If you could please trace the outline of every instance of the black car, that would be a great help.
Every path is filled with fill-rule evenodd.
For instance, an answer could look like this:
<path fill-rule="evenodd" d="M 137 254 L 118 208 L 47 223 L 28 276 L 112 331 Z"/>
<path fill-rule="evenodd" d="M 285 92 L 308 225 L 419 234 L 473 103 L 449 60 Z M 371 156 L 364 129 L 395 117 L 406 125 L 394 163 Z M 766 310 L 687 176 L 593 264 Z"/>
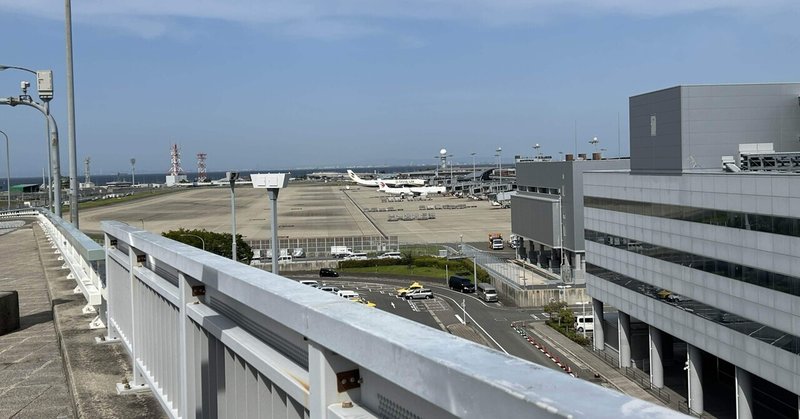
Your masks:
<path fill-rule="evenodd" d="M 322 277 L 339 277 L 339 275 L 337 271 L 331 268 L 321 268 L 319 272 L 319 276 Z"/>
<path fill-rule="evenodd" d="M 465 293 L 475 292 L 475 287 L 469 279 L 464 278 L 457 276 L 451 276 L 448 282 L 449 288 L 458 291 Z"/>

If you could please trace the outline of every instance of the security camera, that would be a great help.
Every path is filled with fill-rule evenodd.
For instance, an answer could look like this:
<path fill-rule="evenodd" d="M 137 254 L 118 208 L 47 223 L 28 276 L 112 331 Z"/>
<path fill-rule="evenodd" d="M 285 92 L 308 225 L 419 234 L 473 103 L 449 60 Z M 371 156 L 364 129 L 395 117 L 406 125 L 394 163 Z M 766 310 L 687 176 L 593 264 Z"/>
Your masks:
<path fill-rule="evenodd" d="M 20 84 L 20 88 L 23 90 L 25 90 L 30 87 L 30 82 L 26 81 L 21 81 Z"/>

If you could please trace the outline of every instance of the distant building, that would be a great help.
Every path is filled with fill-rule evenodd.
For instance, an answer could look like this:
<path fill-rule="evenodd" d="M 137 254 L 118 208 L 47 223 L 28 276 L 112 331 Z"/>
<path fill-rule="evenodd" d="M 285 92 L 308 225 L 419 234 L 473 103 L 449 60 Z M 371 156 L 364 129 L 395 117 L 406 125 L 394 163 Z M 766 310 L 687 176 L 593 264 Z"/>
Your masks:
<path fill-rule="evenodd" d="M 749 84 L 735 85 L 680 86 L 630 97 L 631 168 L 629 172 L 591 172 L 583 177 L 587 286 L 594 303 L 594 349 L 603 351 L 608 343 L 615 344 L 620 367 L 635 366 L 649 372 L 652 388 L 668 386 L 688 396 L 690 411 L 699 414 L 707 408 L 717 417 L 797 417 L 800 388 L 800 144 L 797 139 L 800 134 L 800 84 Z M 616 327 L 603 321 L 609 305 L 618 308 Z M 611 330 L 617 337 L 605 336 Z"/>
<path fill-rule="evenodd" d="M 188 182 L 188 179 L 186 175 L 167 175 L 166 178 L 166 186 L 175 186 L 175 185 Z"/>
<path fill-rule="evenodd" d="M 584 283 L 585 251 L 583 233 L 583 222 L 582 179 L 584 171 L 593 170 L 611 170 L 628 169 L 630 162 L 626 159 L 602 159 L 597 155 L 598 160 L 572 160 L 569 154 L 570 161 L 528 160 L 517 159 L 516 168 L 517 191 L 511 198 L 512 232 L 523 239 L 522 246 L 518 248 L 518 257 L 559 275 L 564 268 L 563 280 L 569 283 Z"/>
<path fill-rule="evenodd" d="M 19 184 L 17 185 L 12 185 L 11 190 L 12 192 L 23 193 L 33 193 L 40 192 L 42 185 L 38 184 Z"/>

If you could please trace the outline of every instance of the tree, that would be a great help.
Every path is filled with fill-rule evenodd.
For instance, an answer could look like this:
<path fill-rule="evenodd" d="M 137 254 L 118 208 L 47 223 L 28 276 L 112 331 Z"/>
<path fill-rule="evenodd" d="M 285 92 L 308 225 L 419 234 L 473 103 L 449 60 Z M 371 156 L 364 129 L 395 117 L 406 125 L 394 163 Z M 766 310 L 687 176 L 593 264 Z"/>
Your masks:
<path fill-rule="evenodd" d="M 192 230 L 181 228 L 163 233 L 164 237 L 201 249 L 205 246 L 206 251 L 222 256 L 226 258 L 231 258 L 232 242 L 232 235 L 229 233 L 221 233 L 211 232 L 204 229 L 199 230 L 195 229 Z M 243 239 L 241 235 L 237 234 L 236 238 L 237 242 L 237 260 L 248 265 L 253 257 L 252 249 Z"/>

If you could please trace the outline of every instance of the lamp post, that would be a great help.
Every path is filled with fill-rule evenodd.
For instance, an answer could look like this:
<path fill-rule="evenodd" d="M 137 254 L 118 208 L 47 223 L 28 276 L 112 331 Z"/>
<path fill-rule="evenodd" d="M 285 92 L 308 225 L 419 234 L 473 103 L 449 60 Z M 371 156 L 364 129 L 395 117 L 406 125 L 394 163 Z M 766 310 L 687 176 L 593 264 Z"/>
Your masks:
<path fill-rule="evenodd" d="M 60 163 L 57 125 L 49 110 L 49 102 L 53 97 L 52 71 L 48 70 L 34 71 L 23 67 L 0 65 L 0 71 L 12 69 L 28 72 L 37 76 L 37 93 L 42 103 L 35 102 L 26 92 L 30 84 L 26 81 L 20 82 L 23 94 L 17 97 L 0 98 L 0 104 L 13 106 L 24 105 L 32 107 L 40 111 L 45 117 L 47 123 L 48 141 L 50 145 L 49 154 L 49 164 L 53 183 L 57 186 L 50 188 L 53 194 L 54 212 L 56 216 L 61 217 L 61 196 Z M 75 184 L 70 209 L 74 214 L 73 222 L 77 219 L 77 184 Z"/>
<path fill-rule="evenodd" d="M 277 204 L 277 200 L 280 189 L 285 188 L 288 184 L 288 175 L 285 173 L 279 173 L 277 174 L 251 174 L 252 186 L 257 189 L 267 189 L 271 203 L 272 217 L 272 224 L 271 228 L 272 232 L 272 273 L 277 275 L 279 273 L 278 260 L 280 255 L 279 250 L 277 230 L 278 229 Z"/>
<path fill-rule="evenodd" d="M 6 152 L 7 184 L 7 210 L 10 210 L 11 202 L 10 167 L 9 141 L 7 134 L 0 129 L 0 134 L 4 135 L 6 142 Z"/>
<path fill-rule="evenodd" d="M 68 141 L 69 173 L 70 199 L 70 219 L 75 228 L 79 228 L 78 202 L 79 194 L 79 185 L 77 177 L 77 162 L 75 130 L 74 93 L 72 37 L 71 0 L 65 0 L 65 25 L 66 79 L 67 89 L 66 93 L 67 105 Z"/>
<path fill-rule="evenodd" d="M 503 186 L 502 177 L 502 158 L 501 154 L 502 148 L 500 147 L 499 146 L 496 150 L 498 158 L 499 172 L 499 178 L 500 188 L 501 190 Z"/>
<path fill-rule="evenodd" d="M 573 287 L 570 285 L 557 285 L 556 287 L 560 290 L 559 293 L 559 295 L 562 301 L 567 302 L 566 299 L 566 297 L 565 290 Z"/>
<path fill-rule="evenodd" d="M 473 175 L 472 177 L 473 185 L 476 179 L 475 172 L 475 157 L 477 153 L 473 152 L 469 154 L 472 156 L 472 161 Z M 473 186 L 474 188 L 474 185 Z"/>
<path fill-rule="evenodd" d="M 206 251 L 205 250 L 205 242 L 203 238 L 199 236 L 198 235 L 185 233 L 186 234 L 180 234 L 180 236 L 188 236 L 198 238 L 201 242 L 202 246 L 202 250 Z"/>
<path fill-rule="evenodd" d="M 232 233 L 232 252 L 231 259 L 237 262 L 237 248 L 236 229 L 235 206 L 235 183 L 239 178 L 239 172 L 226 172 L 226 179 L 230 182 L 231 198 L 231 221 L 232 225 L 231 229 Z M 273 252 L 273 260 L 275 260 L 276 256 Z"/>

